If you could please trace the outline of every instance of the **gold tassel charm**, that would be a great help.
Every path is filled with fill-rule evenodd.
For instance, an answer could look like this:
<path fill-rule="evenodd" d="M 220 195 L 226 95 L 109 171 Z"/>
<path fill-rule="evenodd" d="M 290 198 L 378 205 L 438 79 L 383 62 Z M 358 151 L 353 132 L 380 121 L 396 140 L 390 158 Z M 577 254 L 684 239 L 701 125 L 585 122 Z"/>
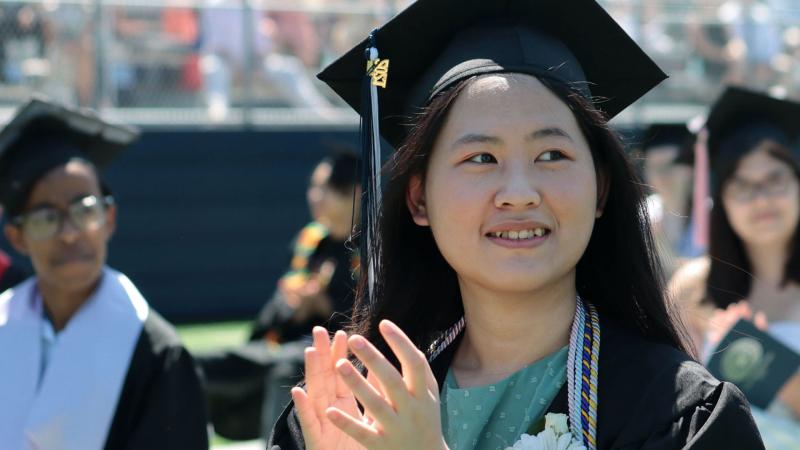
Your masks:
<path fill-rule="evenodd" d="M 372 80 L 372 85 L 377 87 L 386 88 L 387 82 L 388 81 L 389 59 L 375 59 L 367 61 L 367 72 L 370 76 Z"/>

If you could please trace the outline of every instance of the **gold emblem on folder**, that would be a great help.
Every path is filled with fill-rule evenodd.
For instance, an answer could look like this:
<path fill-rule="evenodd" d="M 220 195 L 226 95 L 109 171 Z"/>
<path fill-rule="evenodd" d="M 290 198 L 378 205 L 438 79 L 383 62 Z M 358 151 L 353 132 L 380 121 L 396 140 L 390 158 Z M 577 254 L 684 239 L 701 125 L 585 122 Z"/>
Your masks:
<path fill-rule="evenodd" d="M 367 66 L 367 73 L 372 77 L 372 85 L 379 87 L 386 88 L 388 77 L 389 59 L 376 59 L 368 61 Z"/>

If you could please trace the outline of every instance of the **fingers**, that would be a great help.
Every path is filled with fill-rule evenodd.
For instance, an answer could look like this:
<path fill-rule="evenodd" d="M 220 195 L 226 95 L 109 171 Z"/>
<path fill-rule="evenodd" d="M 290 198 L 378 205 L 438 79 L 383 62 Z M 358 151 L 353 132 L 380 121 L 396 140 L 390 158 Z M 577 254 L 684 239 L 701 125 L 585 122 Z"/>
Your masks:
<path fill-rule="evenodd" d="M 340 330 L 335 333 L 333 340 L 333 343 L 331 347 L 331 357 L 332 361 L 337 361 L 341 359 L 345 359 L 347 356 L 347 337 L 345 331 Z M 341 398 L 350 394 L 350 390 L 340 377 L 335 377 L 335 394 L 337 398 Z"/>
<path fill-rule="evenodd" d="M 306 380 L 308 396 L 314 404 L 318 416 L 323 418 L 325 410 L 334 398 L 336 387 L 335 373 L 333 371 L 333 363 L 331 359 L 331 350 L 327 330 L 321 327 L 315 327 L 312 331 L 314 346 L 305 349 Z"/>
<path fill-rule="evenodd" d="M 332 407 L 326 411 L 327 418 L 339 429 L 366 448 L 375 448 L 375 442 L 379 439 L 379 435 L 376 429 L 362 421 L 356 419 L 339 409 Z"/>
<path fill-rule="evenodd" d="M 315 411 L 313 403 L 304 390 L 300 387 L 296 387 L 291 390 L 291 395 L 293 399 L 303 433 L 306 441 L 311 441 L 310 436 L 316 433 L 320 430 L 320 424 Z"/>
<path fill-rule="evenodd" d="M 411 394 L 418 398 L 422 398 L 427 395 L 432 386 L 429 386 L 432 375 L 429 365 L 425 356 L 402 331 L 399 327 L 390 321 L 384 319 L 379 325 L 380 331 L 389 346 L 397 357 L 401 364 L 403 376 L 407 387 Z"/>
<path fill-rule="evenodd" d="M 766 315 L 761 311 L 758 312 L 754 314 L 754 323 L 757 328 L 763 331 L 767 331 L 768 329 L 768 321 Z"/>
<path fill-rule="evenodd" d="M 394 420 L 396 415 L 394 410 L 379 391 L 374 388 L 353 366 L 349 361 L 343 359 L 338 362 L 336 368 L 340 376 L 356 397 L 369 413 L 370 417 L 382 423 L 388 423 Z"/>
<path fill-rule="evenodd" d="M 325 328 L 319 326 L 315 326 L 312 331 L 313 340 L 313 344 L 320 356 L 320 361 L 325 362 L 330 361 L 331 355 L 331 344 L 328 332 Z"/>
<path fill-rule="evenodd" d="M 391 363 L 370 343 L 364 337 L 357 335 L 353 335 L 348 340 L 349 347 L 354 354 L 378 380 L 383 388 L 383 392 L 389 402 L 390 402 L 398 408 L 402 408 L 403 404 L 408 398 L 409 393 L 403 378 Z"/>

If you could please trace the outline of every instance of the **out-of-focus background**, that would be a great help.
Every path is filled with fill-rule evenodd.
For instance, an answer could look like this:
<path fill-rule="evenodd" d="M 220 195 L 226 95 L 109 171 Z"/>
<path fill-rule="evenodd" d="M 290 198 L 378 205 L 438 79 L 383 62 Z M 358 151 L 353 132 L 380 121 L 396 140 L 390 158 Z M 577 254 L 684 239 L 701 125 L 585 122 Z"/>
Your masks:
<path fill-rule="evenodd" d="M 78 0 L 0 1 L 0 124 L 33 93 L 95 109 L 108 119 L 141 127 L 143 137 L 106 173 L 120 209 L 119 227 L 110 248 L 110 264 L 130 276 L 154 308 L 178 325 L 190 350 L 205 351 L 246 341 L 249 322 L 270 297 L 291 256 L 290 241 L 310 219 L 305 192 L 314 165 L 333 149 L 356 147 L 359 119 L 314 75 L 410 2 L 386 0 Z M 790 98 L 800 98 L 800 0 L 604 0 L 599 2 L 671 77 L 612 122 L 629 137 L 653 122 L 682 122 L 704 112 L 726 83 L 740 84 Z"/>
<path fill-rule="evenodd" d="M 308 219 L 303 193 L 313 164 L 331 147 L 352 145 L 357 142 L 357 116 L 314 77 L 318 70 L 365 37 L 369 31 L 403 8 L 408 1 L 370 0 L 207 0 L 87 0 L 0 1 L 0 124 L 34 91 L 55 99 L 97 109 L 104 117 L 142 127 L 145 136 L 111 167 L 108 177 L 121 207 L 121 224 L 111 248 L 111 264 L 128 273 L 156 308 L 174 322 L 213 321 L 251 317 L 269 295 L 288 260 L 288 242 Z M 671 76 L 668 80 L 612 122 L 623 129 L 633 130 L 655 121 L 682 121 L 702 112 L 727 80 L 791 97 L 800 97 L 800 7 L 791 0 L 604 0 L 607 10 Z"/>

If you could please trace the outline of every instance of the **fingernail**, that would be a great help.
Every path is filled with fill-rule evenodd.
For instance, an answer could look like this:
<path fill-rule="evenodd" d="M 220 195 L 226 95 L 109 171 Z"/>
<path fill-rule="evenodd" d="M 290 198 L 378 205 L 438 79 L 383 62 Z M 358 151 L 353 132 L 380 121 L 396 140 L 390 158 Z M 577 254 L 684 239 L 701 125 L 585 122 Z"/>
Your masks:
<path fill-rule="evenodd" d="M 360 336 L 356 336 L 351 339 L 351 345 L 356 349 L 363 349 L 366 345 L 364 338 Z"/>
<path fill-rule="evenodd" d="M 388 320 L 383 320 L 381 323 L 383 333 L 387 335 L 394 335 L 395 333 L 394 327 L 392 326 L 391 322 L 387 321 Z"/>
<path fill-rule="evenodd" d="M 350 364 L 346 362 L 342 362 L 338 364 L 337 364 L 336 368 L 339 372 L 340 373 L 344 375 L 348 375 L 352 372 L 352 368 Z M 341 360 L 339 361 L 343 361 L 345 360 Z"/>

